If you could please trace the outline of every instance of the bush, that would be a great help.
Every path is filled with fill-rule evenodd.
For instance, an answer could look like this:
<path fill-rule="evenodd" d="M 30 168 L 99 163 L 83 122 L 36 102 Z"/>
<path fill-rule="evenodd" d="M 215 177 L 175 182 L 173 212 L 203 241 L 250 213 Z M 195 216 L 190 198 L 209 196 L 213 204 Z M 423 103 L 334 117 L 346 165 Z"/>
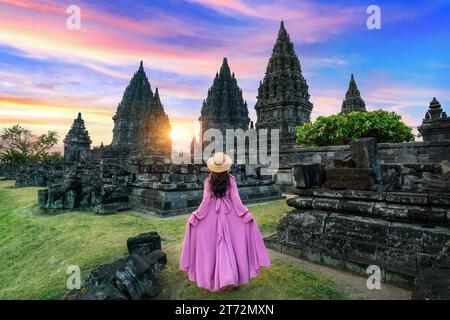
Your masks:
<path fill-rule="evenodd" d="M 412 129 L 401 121 L 401 117 L 395 113 L 381 110 L 370 112 L 353 112 L 325 117 L 318 117 L 314 123 L 307 123 L 301 126 L 297 127 L 297 143 L 306 146 L 345 145 L 352 141 L 363 138 L 370 137 L 375 137 L 379 143 L 389 143 L 410 142 L 414 141 L 415 137 L 412 133 Z"/>

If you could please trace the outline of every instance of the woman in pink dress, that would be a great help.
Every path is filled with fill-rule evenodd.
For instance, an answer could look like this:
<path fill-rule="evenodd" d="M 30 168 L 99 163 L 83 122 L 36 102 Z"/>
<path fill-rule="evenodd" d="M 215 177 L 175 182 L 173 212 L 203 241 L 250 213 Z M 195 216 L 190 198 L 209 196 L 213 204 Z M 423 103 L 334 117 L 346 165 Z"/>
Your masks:
<path fill-rule="evenodd" d="M 236 286 L 245 284 L 260 274 L 260 267 L 270 267 L 270 261 L 259 228 L 255 219 L 248 209 L 244 206 L 240 198 L 235 178 L 228 174 L 232 161 L 230 157 L 223 153 L 217 153 L 206 162 L 211 172 L 205 181 L 203 199 L 198 209 L 192 213 L 188 221 L 179 266 L 180 270 L 188 272 L 189 280 L 197 283 L 199 287 L 215 292 L 229 286 Z"/>

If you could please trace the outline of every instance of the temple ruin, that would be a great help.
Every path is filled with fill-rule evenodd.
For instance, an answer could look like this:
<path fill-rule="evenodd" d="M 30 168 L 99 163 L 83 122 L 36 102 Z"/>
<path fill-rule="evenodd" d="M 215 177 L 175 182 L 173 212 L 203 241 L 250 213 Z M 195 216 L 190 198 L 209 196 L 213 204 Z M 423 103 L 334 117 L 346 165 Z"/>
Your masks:
<path fill-rule="evenodd" d="M 280 148 L 289 148 L 295 143 L 296 137 L 296 127 L 306 122 L 310 122 L 310 117 L 313 105 L 310 101 L 307 82 L 303 76 L 300 63 L 288 33 L 285 28 L 283 22 L 281 22 L 280 30 L 269 61 L 264 79 L 260 84 L 258 91 L 257 102 L 255 108 L 257 115 L 256 130 L 263 129 L 278 129 L 280 132 Z"/>
<path fill-rule="evenodd" d="M 132 209 L 166 215 L 182 213 L 195 208 L 200 204 L 203 194 L 203 183 L 209 173 L 205 165 L 182 164 L 178 165 L 171 163 L 171 141 L 169 137 L 171 126 L 167 115 L 161 102 L 158 89 L 153 93 L 142 63 L 134 75 L 125 91 L 114 118 L 113 138 L 111 145 L 90 149 L 90 140 L 80 114 L 65 139 L 65 150 L 69 151 L 65 162 L 56 166 L 33 166 L 24 168 L 17 178 L 16 185 L 21 187 L 35 185 L 49 187 L 38 192 L 40 207 L 53 214 L 76 209 L 90 210 L 98 214 L 109 214 L 124 210 Z M 218 74 L 205 102 L 201 118 L 205 127 L 219 125 L 223 119 L 231 128 L 248 128 L 249 119 L 247 106 L 242 97 L 242 93 L 224 58 L 223 66 Z M 244 165 L 235 165 L 230 169 L 238 184 L 242 200 L 247 203 L 282 199 L 281 190 L 270 177 L 262 176 L 257 168 Z M 218 128 L 227 129 L 223 126 Z"/>
<path fill-rule="evenodd" d="M 348 90 L 345 96 L 345 98 L 342 104 L 341 111 L 341 113 L 346 113 L 354 111 L 365 112 L 366 112 L 365 103 L 361 96 L 360 92 L 356 84 L 354 77 L 352 73 L 351 77 Z"/>
<path fill-rule="evenodd" d="M 292 210 L 280 220 L 276 234 L 266 238 L 267 245 L 284 253 L 365 275 L 368 266 L 375 265 L 380 268 L 383 280 L 412 288 L 416 279 L 422 279 L 422 289 L 416 296 L 426 296 L 426 286 L 448 272 L 448 254 L 450 246 L 450 119 L 434 97 L 419 129 L 424 140 L 407 143 L 377 143 L 373 137 L 353 142 L 349 145 L 305 148 L 295 144 L 295 131 L 297 126 L 309 121 L 313 107 L 299 61 L 288 33 L 282 22 L 264 79 L 260 84 L 255 108 L 257 115 L 256 129 L 280 129 L 280 169 L 271 177 L 261 175 L 257 167 L 235 164 L 230 171 L 237 179 L 242 200 L 246 203 L 282 199 L 281 188 L 295 196 L 287 201 Z M 209 173 L 205 166 L 188 164 L 174 165 L 171 161 L 170 123 L 160 98 L 158 89 L 153 93 L 142 63 L 124 93 L 115 115 L 112 145 L 90 149 L 91 141 L 80 113 L 65 139 L 65 162 L 51 167 L 43 165 L 26 167 L 17 175 L 16 186 L 45 186 L 49 188 L 38 191 L 39 206 L 51 214 L 76 209 L 90 210 L 98 214 L 108 214 L 127 209 L 133 209 L 165 215 L 184 213 L 198 206 L 202 198 L 203 182 Z M 248 110 L 235 76 L 224 59 L 205 100 L 200 115 L 202 133 L 211 128 L 248 130 L 249 126 Z M 352 74 L 341 109 L 342 113 L 367 110 Z"/>

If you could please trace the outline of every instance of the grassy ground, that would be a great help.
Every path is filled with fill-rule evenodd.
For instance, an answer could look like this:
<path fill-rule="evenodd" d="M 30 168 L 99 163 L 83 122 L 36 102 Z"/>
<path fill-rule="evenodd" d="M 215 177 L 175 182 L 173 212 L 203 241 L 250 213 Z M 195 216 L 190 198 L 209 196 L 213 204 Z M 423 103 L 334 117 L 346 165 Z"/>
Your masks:
<path fill-rule="evenodd" d="M 179 217 L 162 219 L 127 213 L 108 216 L 100 216 L 85 212 L 71 212 L 55 216 L 46 215 L 37 208 L 37 188 L 12 189 L 13 181 L 0 181 L 0 299 L 52 299 L 60 297 L 64 293 L 67 276 L 66 272 L 68 265 L 79 265 L 84 276 L 95 266 L 119 258 L 126 254 L 126 241 L 128 237 L 152 230 L 158 231 L 163 238 L 163 249 L 168 255 L 168 264 L 162 274 L 161 281 L 165 288 L 160 297 L 174 299 L 341 299 L 348 297 L 346 293 L 329 279 L 311 274 L 294 265 L 287 264 L 275 259 L 271 268 L 263 270 L 262 275 L 246 286 L 237 289 L 231 288 L 219 293 L 212 293 L 198 288 L 188 281 L 186 274 L 177 269 L 187 215 Z M 254 214 L 263 233 L 275 231 L 277 221 L 288 208 L 283 200 L 270 203 L 251 206 L 251 210 Z"/>

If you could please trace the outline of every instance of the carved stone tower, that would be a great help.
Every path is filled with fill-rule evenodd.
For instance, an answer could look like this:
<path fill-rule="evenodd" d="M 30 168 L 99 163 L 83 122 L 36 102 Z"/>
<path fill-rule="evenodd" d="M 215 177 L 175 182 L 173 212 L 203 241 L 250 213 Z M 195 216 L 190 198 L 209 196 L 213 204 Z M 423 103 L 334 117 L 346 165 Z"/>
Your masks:
<path fill-rule="evenodd" d="M 153 93 L 149 82 L 144 70 L 142 60 L 139 69 L 134 75 L 124 93 L 122 101 L 119 104 L 115 116 L 113 117 L 114 123 L 113 136 L 112 145 L 118 145 L 127 146 L 132 148 L 135 147 L 138 141 L 139 123 L 142 118 L 142 114 L 150 107 L 153 97 Z"/>
<path fill-rule="evenodd" d="M 80 112 L 77 117 L 74 121 L 72 126 L 64 140 L 64 161 L 74 163 L 89 159 L 90 154 L 91 140 L 88 132 L 85 127 L 84 121 Z"/>
<path fill-rule="evenodd" d="M 170 155 L 171 149 L 171 145 L 170 132 L 171 128 L 169 119 L 160 100 L 158 90 L 153 94 L 150 84 L 143 67 L 143 62 L 141 61 L 139 69 L 134 75 L 124 93 L 123 98 L 118 107 L 115 116 L 113 117 L 114 123 L 112 146 L 116 151 L 117 148 L 124 149 L 131 151 L 146 151 L 141 153 L 145 156 L 155 154 Z"/>
<path fill-rule="evenodd" d="M 348 90 L 345 96 L 345 98 L 342 104 L 341 113 L 345 113 L 349 112 L 356 111 L 366 112 L 365 103 L 364 101 L 361 97 L 360 92 L 357 87 L 353 74 L 352 73 L 351 77 Z"/>
<path fill-rule="evenodd" d="M 172 142 L 170 138 L 171 126 L 168 116 L 165 111 L 160 99 L 158 88 L 157 87 L 150 106 L 150 107 L 143 112 L 142 119 L 139 124 L 138 144 L 140 149 L 144 148 L 146 152 L 167 156 L 170 156 Z"/>
<path fill-rule="evenodd" d="M 450 140 L 450 117 L 447 116 L 446 112 L 444 112 L 440 104 L 436 98 L 433 98 L 429 106 L 429 109 L 424 118 L 422 124 L 418 129 L 423 138 L 423 141 L 431 141 Z"/>
<path fill-rule="evenodd" d="M 309 101 L 310 97 L 307 83 L 302 74 L 301 66 L 293 45 L 282 21 L 276 42 L 274 46 L 272 55 L 269 61 L 264 79 L 260 84 L 255 108 L 257 115 L 256 129 L 280 129 L 280 145 L 295 143 L 296 131 L 296 127 L 306 122 L 309 122 L 313 104 Z"/>
<path fill-rule="evenodd" d="M 248 114 L 247 104 L 243 98 L 242 92 L 237 83 L 234 73 L 231 73 L 226 57 L 224 59 L 219 73 L 217 73 L 212 86 L 208 91 L 208 95 L 202 106 L 200 119 L 201 123 L 201 132 L 202 136 L 205 131 L 211 128 L 220 129 L 223 133 L 225 138 L 225 129 L 239 129 L 248 130 L 250 121 Z"/>

